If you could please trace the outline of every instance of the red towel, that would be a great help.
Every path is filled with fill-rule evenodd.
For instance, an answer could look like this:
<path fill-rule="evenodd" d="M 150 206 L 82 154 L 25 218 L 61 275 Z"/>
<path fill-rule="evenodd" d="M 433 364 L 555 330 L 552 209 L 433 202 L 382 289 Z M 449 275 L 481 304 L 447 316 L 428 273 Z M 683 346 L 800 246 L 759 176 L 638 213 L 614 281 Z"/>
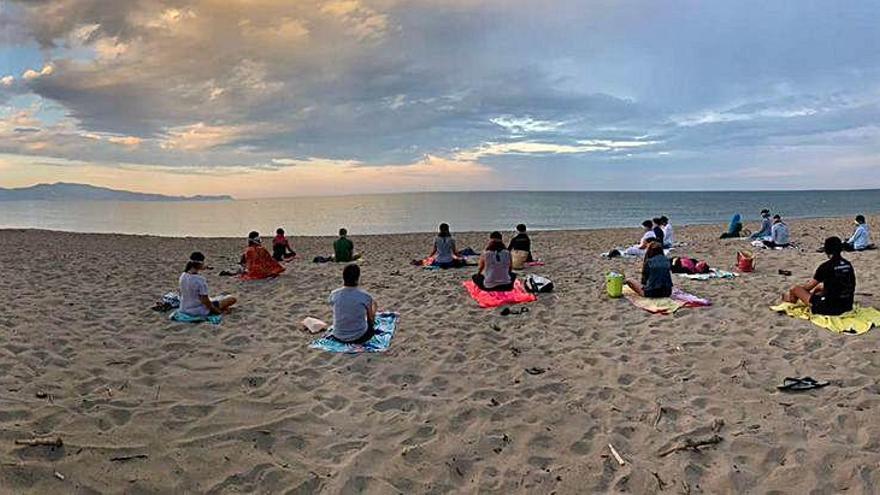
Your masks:
<path fill-rule="evenodd" d="M 256 280 L 274 277 L 285 271 L 285 268 L 278 263 L 266 249 L 261 246 L 250 246 L 245 253 L 246 272 L 241 277 L 242 280 Z"/>
<path fill-rule="evenodd" d="M 477 301 L 480 306 L 484 308 L 496 307 L 511 304 L 516 304 L 532 302 L 537 300 L 536 296 L 526 291 L 521 281 L 515 280 L 513 290 L 504 292 L 494 291 L 485 291 L 476 286 L 471 279 L 462 283 L 472 298 Z"/>

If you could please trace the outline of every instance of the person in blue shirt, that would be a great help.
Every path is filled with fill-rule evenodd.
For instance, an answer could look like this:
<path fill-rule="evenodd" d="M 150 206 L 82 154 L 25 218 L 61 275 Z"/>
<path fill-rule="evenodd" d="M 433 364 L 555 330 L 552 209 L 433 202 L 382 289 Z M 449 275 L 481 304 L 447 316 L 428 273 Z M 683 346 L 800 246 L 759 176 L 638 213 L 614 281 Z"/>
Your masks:
<path fill-rule="evenodd" d="M 669 297 L 672 293 L 673 284 L 671 274 L 671 264 L 669 259 L 664 254 L 663 246 L 657 241 L 649 242 L 645 255 L 641 275 L 641 281 L 626 280 L 626 284 L 636 293 L 641 296 L 649 298 L 658 298 Z"/>
<path fill-rule="evenodd" d="M 860 214 L 855 217 L 856 228 L 854 233 L 847 241 L 843 243 L 843 249 L 846 251 L 860 251 L 874 247 L 870 240 L 870 231 L 864 216 Z"/>
<path fill-rule="evenodd" d="M 750 238 L 752 240 L 763 240 L 771 236 L 772 224 L 770 212 L 768 209 L 763 209 L 761 212 L 762 222 L 761 227 L 759 231 L 752 234 Z"/>
<path fill-rule="evenodd" d="M 771 229 L 770 239 L 762 241 L 767 248 L 784 248 L 790 246 L 790 235 L 788 227 L 782 220 L 780 215 L 773 215 L 773 223 Z"/>
<path fill-rule="evenodd" d="M 741 215 L 739 213 L 735 213 L 731 219 L 728 228 L 727 232 L 722 233 L 720 237 L 721 239 L 732 238 L 739 238 L 741 235 L 743 227 L 741 219 Z"/>

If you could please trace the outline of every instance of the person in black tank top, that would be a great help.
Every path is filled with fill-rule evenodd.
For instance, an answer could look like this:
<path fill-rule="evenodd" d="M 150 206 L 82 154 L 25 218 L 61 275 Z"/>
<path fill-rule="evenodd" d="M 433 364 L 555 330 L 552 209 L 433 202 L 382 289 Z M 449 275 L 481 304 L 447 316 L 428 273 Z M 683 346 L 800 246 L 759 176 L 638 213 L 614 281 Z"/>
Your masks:
<path fill-rule="evenodd" d="M 810 306 L 813 314 L 830 315 L 839 315 L 852 310 L 853 306 L 856 283 L 855 271 L 851 263 L 841 256 L 843 244 L 839 237 L 829 237 L 825 241 L 823 250 L 830 259 L 819 266 L 811 279 L 805 284 L 792 287 L 789 292 L 783 295 L 783 300 L 787 302 L 794 302 L 801 301 Z"/>

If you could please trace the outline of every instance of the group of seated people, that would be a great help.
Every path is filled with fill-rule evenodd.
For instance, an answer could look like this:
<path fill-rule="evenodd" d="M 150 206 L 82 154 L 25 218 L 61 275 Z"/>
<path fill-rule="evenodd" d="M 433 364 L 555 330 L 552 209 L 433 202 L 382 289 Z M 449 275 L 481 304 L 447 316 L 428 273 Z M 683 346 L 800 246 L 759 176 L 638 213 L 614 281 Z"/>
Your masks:
<path fill-rule="evenodd" d="M 810 306 L 813 314 L 838 315 L 852 310 L 856 283 L 854 267 L 840 254 L 845 250 L 860 250 L 870 246 L 870 235 L 863 215 L 857 215 L 856 231 L 846 243 L 838 237 L 827 237 L 822 250 L 830 259 L 821 264 L 808 282 L 793 287 L 782 297 L 787 303 L 800 301 Z M 626 280 L 626 284 L 638 295 L 650 298 L 670 297 L 673 287 L 672 272 L 692 273 L 708 271 L 708 264 L 687 258 L 670 260 L 664 253 L 664 240 L 670 239 L 672 231 L 665 217 L 642 223 L 646 230 L 640 245 L 645 247 L 640 280 Z M 329 302 L 333 311 L 333 331 L 330 337 L 346 343 L 361 344 L 373 337 L 377 305 L 370 294 L 359 288 L 360 268 L 355 264 L 347 264 L 343 270 L 343 286 L 331 292 Z M 492 232 L 477 265 L 477 273 L 472 276 L 473 283 L 485 291 L 508 291 L 513 289 L 516 277 L 512 252 L 524 252 L 523 258 L 531 260 L 531 244 L 524 225 L 520 224 L 509 244 L 505 246 L 501 232 Z M 236 303 L 234 296 L 210 299 L 206 278 L 199 273 L 205 268 L 205 256 L 200 252 L 193 252 L 179 280 L 180 311 L 193 316 L 206 316 L 223 313 Z M 257 231 L 248 235 L 248 247 L 241 259 L 247 273 L 267 271 L 276 275 L 285 269 L 275 260 L 289 258 L 295 255 L 282 229 L 278 229 L 273 245 L 274 257 L 263 248 Z M 463 266 L 463 259 L 458 252 L 448 224 L 442 223 L 431 256 L 439 266 Z M 358 259 L 345 229 L 340 229 L 340 236 L 334 243 L 334 258 L 343 262 Z M 784 238 L 773 232 L 774 226 L 785 225 L 777 214 L 770 230 L 772 242 L 787 240 L 787 228 Z"/>
<path fill-rule="evenodd" d="M 644 232 L 638 244 L 636 244 L 624 250 L 623 254 L 630 256 L 644 256 L 650 244 L 655 242 L 665 249 L 672 248 L 675 244 L 675 237 L 673 228 L 666 216 L 661 216 L 652 219 L 643 221 L 642 225 Z M 612 250 L 611 256 L 619 254 Z"/>
<path fill-rule="evenodd" d="M 441 223 L 433 243 L 432 250 L 427 259 L 428 265 L 445 269 L 450 268 L 459 268 L 467 265 L 466 256 L 458 250 L 455 240 L 450 231 L 448 223 Z M 505 248 L 511 259 L 511 266 L 515 269 L 521 269 L 527 263 L 534 261 L 531 249 L 531 242 L 527 232 L 526 224 L 517 224 L 516 229 L 516 234 Z M 491 246 L 498 247 L 498 243 L 489 242 Z M 502 236 L 499 232 L 493 232 L 492 235 Z M 504 247 L 502 238 L 501 247 Z"/>

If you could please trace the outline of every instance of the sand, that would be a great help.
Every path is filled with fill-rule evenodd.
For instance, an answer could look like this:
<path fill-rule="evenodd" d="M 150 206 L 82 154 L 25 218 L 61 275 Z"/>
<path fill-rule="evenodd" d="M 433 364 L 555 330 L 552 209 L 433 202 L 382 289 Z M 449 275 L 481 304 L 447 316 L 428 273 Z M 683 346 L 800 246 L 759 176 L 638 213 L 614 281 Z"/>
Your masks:
<path fill-rule="evenodd" d="M 403 320 L 389 352 L 381 355 L 334 355 L 307 348 L 312 338 L 297 327 L 305 315 L 329 319 L 326 295 L 339 284 L 341 266 L 312 264 L 311 257 L 328 253 L 328 238 L 293 238 L 294 247 L 307 259 L 293 263 L 279 280 L 246 283 L 216 275 L 234 264 L 243 243 L 238 239 L 188 239 L 0 230 L 3 308 L 0 312 L 0 493 L 603 493 L 877 493 L 880 489 L 880 384 L 879 329 L 860 336 L 838 335 L 768 310 L 788 284 L 807 279 L 824 256 L 813 251 L 826 234 L 851 232 L 849 219 L 791 221 L 792 236 L 808 249 L 758 252 L 758 272 L 730 281 L 675 281 L 686 290 L 715 301 L 714 307 L 682 310 L 671 316 L 652 315 L 604 295 L 604 274 L 611 269 L 637 274 L 637 261 L 599 259 L 597 253 L 638 238 L 637 229 L 532 233 L 534 247 L 547 266 L 530 270 L 554 280 L 557 292 L 541 296 L 528 314 L 504 316 L 478 307 L 459 284 L 472 270 L 426 271 L 410 266 L 408 260 L 427 254 L 431 234 L 360 236 L 351 228 L 357 249 L 364 252 L 363 283 L 384 308 L 400 312 Z M 212 292 L 236 294 L 240 303 L 220 326 L 177 324 L 149 308 L 160 295 L 173 288 L 190 250 L 204 250 L 215 269 L 208 277 Z M 677 237 L 689 245 L 678 250 L 729 270 L 743 241 L 717 241 L 722 226 L 677 227 Z M 849 255 L 858 272 L 860 304 L 880 306 L 880 251 Z M 794 395 L 775 390 L 785 377 L 806 375 L 833 382 L 827 388 Z M 700 450 L 658 454 L 682 439 L 717 434 L 724 440 Z M 60 435 L 62 448 L 15 445 L 15 439 Z M 457 235 L 459 246 L 482 247 L 486 233 Z M 626 462 L 620 467 L 607 446 L 610 442 Z M 776 273 L 780 267 L 794 272 L 789 278 Z"/>

